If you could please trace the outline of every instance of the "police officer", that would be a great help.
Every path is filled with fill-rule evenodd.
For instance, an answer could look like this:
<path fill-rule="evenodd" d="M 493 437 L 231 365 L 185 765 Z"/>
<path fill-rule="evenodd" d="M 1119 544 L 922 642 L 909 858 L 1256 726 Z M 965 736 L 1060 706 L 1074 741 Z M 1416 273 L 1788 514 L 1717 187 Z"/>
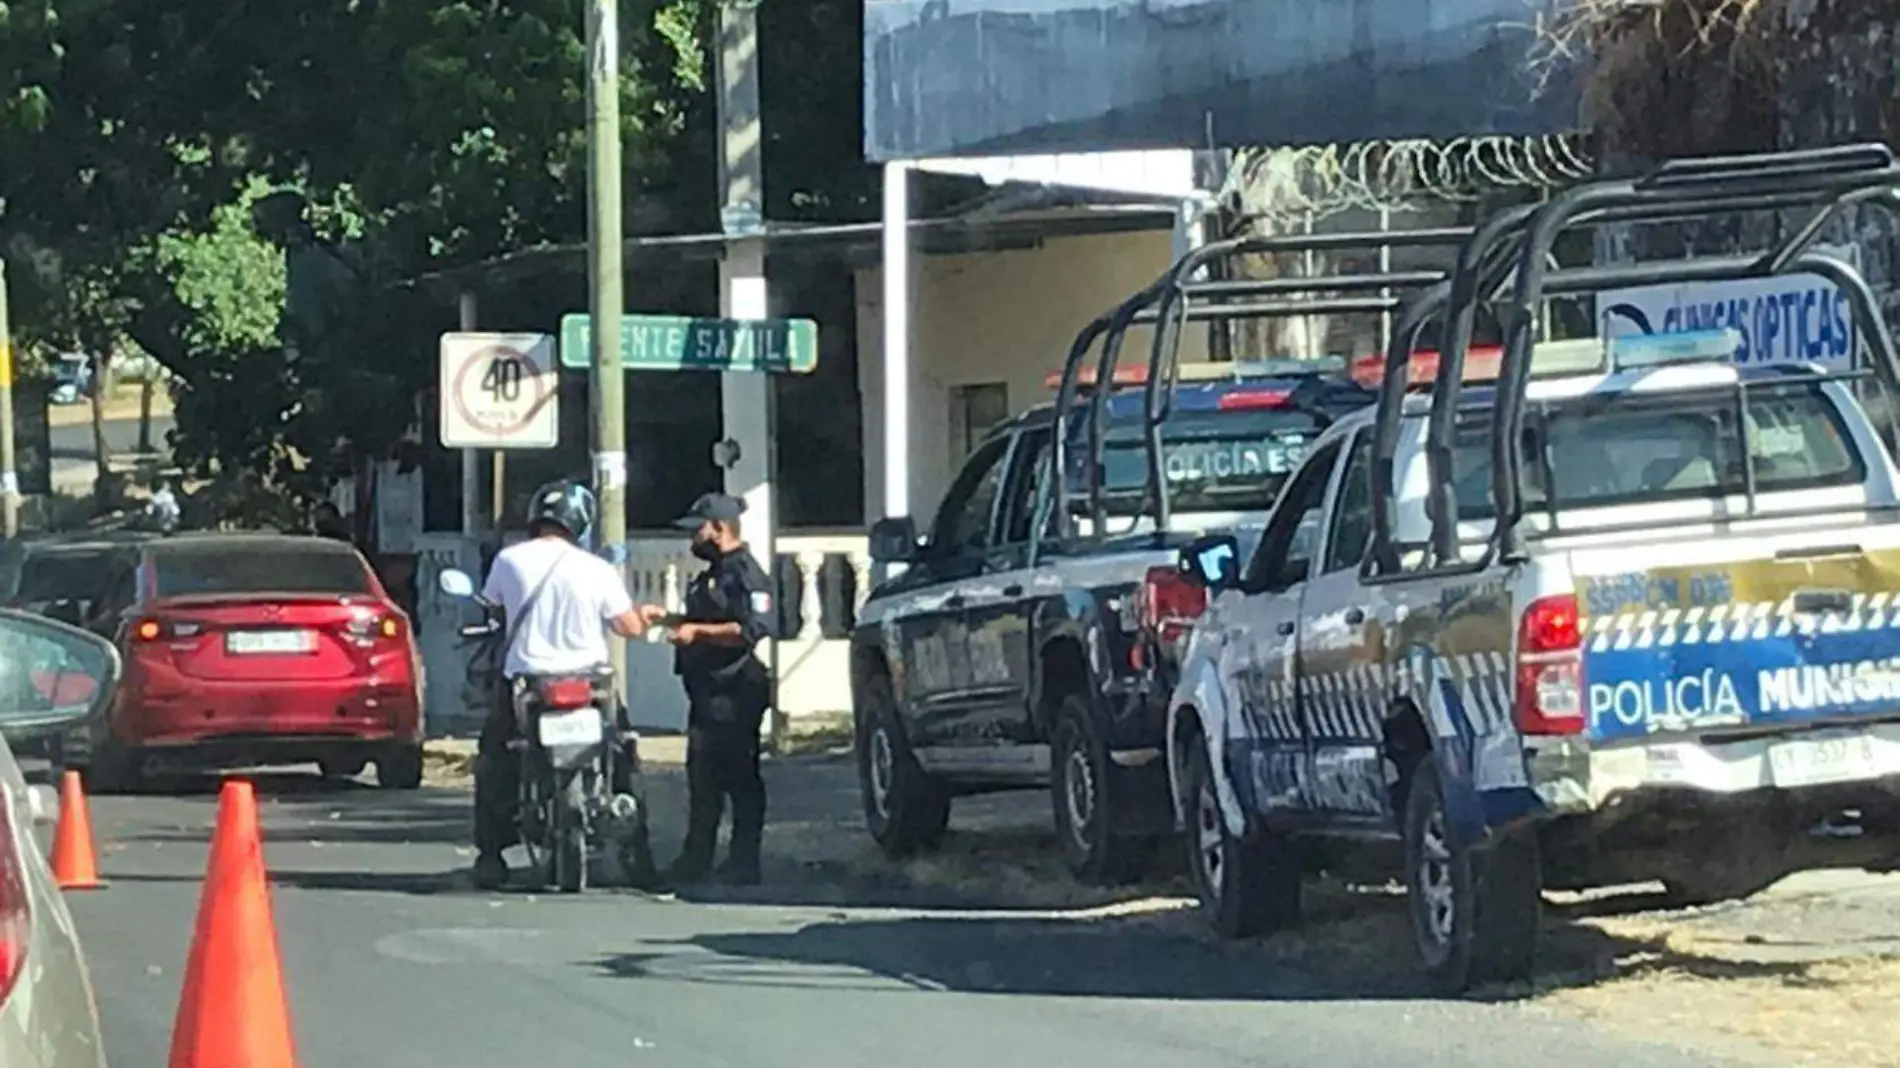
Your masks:
<path fill-rule="evenodd" d="M 682 620 L 672 633 L 676 667 L 689 699 L 687 766 L 690 821 L 680 855 L 668 875 L 679 882 L 703 878 L 711 868 L 726 797 L 732 798 L 733 822 L 727 860 L 719 874 L 731 883 L 750 885 L 759 882 L 760 846 L 767 798 L 760 770 L 760 727 L 771 698 L 769 670 L 752 651 L 772 631 L 773 600 L 769 578 L 740 537 L 740 517 L 745 508 L 744 500 L 717 493 L 701 496 L 676 525 L 692 532 L 692 552 L 708 565 L 689 588 Z"/>

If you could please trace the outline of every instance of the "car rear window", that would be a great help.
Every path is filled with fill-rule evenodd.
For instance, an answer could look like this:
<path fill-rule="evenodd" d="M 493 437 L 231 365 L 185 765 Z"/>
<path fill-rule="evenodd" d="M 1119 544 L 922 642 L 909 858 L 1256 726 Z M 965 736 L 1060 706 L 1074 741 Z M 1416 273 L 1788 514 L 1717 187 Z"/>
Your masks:
<path fill-rule="evenodd" d="M 335 594 L 359 594 L 371 592 L 366 568 L 355 554 L 325 545 L 304 546 L 278 543 L 266 546 L 232 546 L 173 548 L 154 553 L 153 567 L 156 592 L 159 597 L 205 594 L 304 593 Z"/>
<path fill-rule="evenodd" d="M 1262 511 L 1270 507 L 1289 473 L 1297 466 L 1309 443 L 1325 428 L 1318 417 L 1297 409 L 1244 409 L 1176 414 L 1162 424 L 1162 467 L 1174 512 Z M 1108 514 L 1123 517 L 1139 510 L 1147 484 L 1147 458 L 1138 421 L 1112 425 L 1104 442 L 1103 485 Z M 1086 508 L 1086 477 L 1079 477 L 1076 500 Z"/>
<path fill-rule="evenodd" d="M 1540 406 L 1533 402 L 1526 410 L 1525 504 L 1528 510 L 1585 508 L 1738 495 L 1746 492 L 1746 462 L 1752 460 L 1758 492 L 1792 491 L 1855 484 L 1865 479 L 1866 467 L 1835 406 L 1816 382 L 1752 384 L 1746 392 L 1746 454 L 1737 430 L 1738 404 L 1734 389 L 1668 394 L 1603 393 Z M 1461 519 L 1491 519 L 1490 420 L 1485 412 L 1463 418 L 1453 464 Z"/>

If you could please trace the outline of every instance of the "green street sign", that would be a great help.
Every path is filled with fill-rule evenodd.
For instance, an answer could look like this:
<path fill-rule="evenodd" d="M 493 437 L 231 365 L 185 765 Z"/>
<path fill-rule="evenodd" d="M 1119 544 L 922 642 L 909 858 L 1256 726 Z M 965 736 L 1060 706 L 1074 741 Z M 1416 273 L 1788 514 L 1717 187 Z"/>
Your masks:
<path fill-rule="evenodd" d="M 705 371 L 739 373 L 811 373 L 818 360 L 817 323 L 808 319 L 740 320 L 629 314 L 622 318 L 621 358 L 627 371 Z M 572 312 L 561 319 L 559 358 L 563 367 L 583 370 L 591 366 L 591 316 Z"/>

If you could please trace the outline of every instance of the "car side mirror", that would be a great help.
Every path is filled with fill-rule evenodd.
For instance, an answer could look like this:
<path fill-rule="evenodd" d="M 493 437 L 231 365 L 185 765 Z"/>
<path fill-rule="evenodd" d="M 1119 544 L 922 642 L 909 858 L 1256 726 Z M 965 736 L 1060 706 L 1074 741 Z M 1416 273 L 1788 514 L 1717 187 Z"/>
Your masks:
<path fill-rule="evenodd" d="M 437 583 L 439 589 L 448 596 L 458 598 L 472 598 L 475 594 L 475 586 L 472 578 L 460 569 L 445 569 L 439 573 Z"/>
<path fill-rule="evenodd" d="M 1228 535 L 1211 535 L 1196 539 L 1180 550 L 1179 569 L 1189 580 L 1210 591 L 1217 592 L 1237 587 L 1239 583 L 1239 552 L 1237 539 Z"/>
<path fill-rule="evenodd" d="M 9 609 L 0 610 L 0 736 L 10 741 L 31 739 L 60 732 L 103 712 L 115 698 L 122 673 L 122 661 L 114 644 L 91 632 L 35 614 Z"/>
<path fill-rule="evenodd" d="M 885 564 L 895 563 L 906 564 L 915 560 L 919 555 L 918 536 L 914 520 L 909 516 L 883 518 L 874 523 L 870 529 L 868 539 L 868 549 L 871 560 L 876 563 Z"/>

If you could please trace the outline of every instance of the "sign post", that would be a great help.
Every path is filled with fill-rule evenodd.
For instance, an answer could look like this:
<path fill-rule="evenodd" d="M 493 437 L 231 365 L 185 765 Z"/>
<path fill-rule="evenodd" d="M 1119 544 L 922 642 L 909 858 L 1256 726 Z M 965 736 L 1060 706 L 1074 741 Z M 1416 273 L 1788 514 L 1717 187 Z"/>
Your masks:
<path fill-rule="evenodd" d="M 559 431 L 559 375 L 552 336 L 539 334 L 444 333 L 440 343 L 440 444 L 449 449 L 549 449 L 557 446 Z"/>

